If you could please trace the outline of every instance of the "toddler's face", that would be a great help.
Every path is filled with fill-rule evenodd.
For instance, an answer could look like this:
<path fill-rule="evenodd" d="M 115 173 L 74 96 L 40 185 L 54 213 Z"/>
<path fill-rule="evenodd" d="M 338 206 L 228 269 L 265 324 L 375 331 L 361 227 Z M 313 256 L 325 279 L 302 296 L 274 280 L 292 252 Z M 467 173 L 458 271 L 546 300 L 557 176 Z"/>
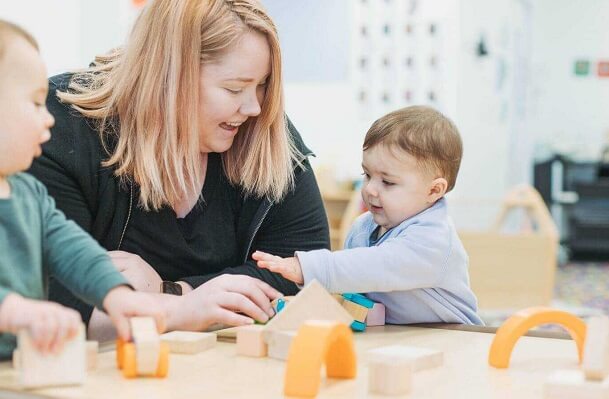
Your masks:
<path fill-rule="evenodd" d="M 5 176 L 29 169 L 34 157 L 41 155 L 41 144 L 47 141 L 50 137 L 50 128 L 54 123 L 54 119 L 47 110 L 45 105 L 48 86 L 45 67 L 37 51 L 25 40 L 20 37 L 14 36 L 7 39 L 4 55 L 0 63 L 0 176 Z"/>
<path fill-rule="evenodd" d="M 381 226 L 381 234 L 398 225 L 405 220 L 429 207 L 433 202 L 430 197 L 430 192 L 433 179 L 418 166 L 415 157 L 401 151 L 397 156 L 383 145 L 377 145 L 363 152 L 363 160 L 362 165 L 364 172 L 364 181 L 362 189 L 362 197 L 367 207 L 372 214 L 375 222 Z"/>

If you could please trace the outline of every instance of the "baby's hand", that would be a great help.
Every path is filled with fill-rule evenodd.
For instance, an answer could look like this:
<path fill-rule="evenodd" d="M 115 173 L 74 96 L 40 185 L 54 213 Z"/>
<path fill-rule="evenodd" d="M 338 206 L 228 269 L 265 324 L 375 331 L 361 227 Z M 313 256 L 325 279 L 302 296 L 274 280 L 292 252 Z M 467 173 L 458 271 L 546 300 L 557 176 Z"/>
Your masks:
<path fill-rule="evenodd" d="M 77 311 L 52 302 L 30 299 L 13 293 L 6 296 L 0 306 L 0 330 L 16 334 L 23 329 L 28 329 L 33 345 L 39 351 L 43 353 L 59 353 L 62 349 L 65 342 L 75 337 L 82 322 L 80 315 Z"/>
<path fill-rule="evenodd" d="M 118 332 L 118 336 L 125 341 L 129 341 L 131 337 L 129 321 L 129 317 L 142 316 L 146 316 L 153 317 L 156 322 L 158 333 L 165 331 L 165 314 L 164 309 L 159 298 L 155 298 L 155 294 L 134 291 L 126 286 L 120 286 L 110 290 L 104 299 L 103 306 Z"/>
<path fill-rule="evenodd" d="M 257 265 L 261 268 L 267 269 L 273 272 L 281 274 L 285 278 L 297 284 L 304 284 L 304 279 L 301 266 L 296 257 L 283 258 L 259 251 L 257 251 L 252 254 L 253 259 L 257 261 Z"/>

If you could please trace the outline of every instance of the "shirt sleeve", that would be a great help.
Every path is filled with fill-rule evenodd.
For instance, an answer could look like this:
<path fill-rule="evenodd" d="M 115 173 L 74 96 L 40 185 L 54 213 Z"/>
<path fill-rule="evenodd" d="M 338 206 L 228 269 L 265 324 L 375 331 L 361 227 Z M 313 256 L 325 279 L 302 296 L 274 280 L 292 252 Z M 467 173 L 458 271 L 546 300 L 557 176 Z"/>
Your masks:
<path fill-rule="evenodd" d="M 331 292 L 386 292 L 436 287 L 440 285 L 445 275 L 446 264 L 451 250 L 450 235 L 438 231 L 438 225 L 421 223 L 412 225 L 398 236 L 387 240 L 377 246 L 352 248 L 334 252 L 323 250 L 296 253 L 302 267 L 305 285 L 315 278 Z"/>
<path fill-rule="evenodd" d="M 47 193 L 45 187 L 40 183 L 36 181 L 36 189 L 40 198 L 41 210 L 43 217 L 43 260 L 49 271 L 63 284 L 82 300 L 101 309 L 104 298 L 111 289 L 120 285 L 128 285 L 126 279 L 116 270 L 105 250 L 91 237 L 71 220 L 67 220 L 64 214 L 56 209 L 54 201 Z"/>

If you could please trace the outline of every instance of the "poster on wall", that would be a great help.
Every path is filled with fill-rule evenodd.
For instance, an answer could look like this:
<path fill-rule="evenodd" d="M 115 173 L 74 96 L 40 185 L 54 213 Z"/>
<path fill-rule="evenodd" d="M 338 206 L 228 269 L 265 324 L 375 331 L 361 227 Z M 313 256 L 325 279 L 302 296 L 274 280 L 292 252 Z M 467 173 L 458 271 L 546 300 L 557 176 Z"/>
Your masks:
<path fill-rule="evenodd" d="M 598 76 L 601 77 L 609 77 L 609 61 L 599 61 L 598 66 Z"/>

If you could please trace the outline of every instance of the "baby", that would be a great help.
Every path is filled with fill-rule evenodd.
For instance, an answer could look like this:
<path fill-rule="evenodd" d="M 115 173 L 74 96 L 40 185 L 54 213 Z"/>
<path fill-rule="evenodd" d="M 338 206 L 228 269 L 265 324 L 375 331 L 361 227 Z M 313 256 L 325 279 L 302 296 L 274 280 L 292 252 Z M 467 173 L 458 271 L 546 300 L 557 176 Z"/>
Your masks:
<path fill-rule="evenodd" d="M 454 188 L 462 156 L 462 142 L 457 129 L 451 121 L 439 112 L 429 107 L 414 106 L 395 111 L 378 119 L 367 132 L 363 147 L 363 176 L 362 198 L 369 211 L 360 216 L 355 222 L 346 239 L 344 250 L 333 252 L 324 249 L 307 252 L 296 251 L 295 257 L 283 258 L 257 251 L 252 255 L 260 267 L 279 273 L 289 280 L 301 285 L 316 279 L 332 293 L 359 292 L 386 306 L 386 322 L 396 324 L 437 322 L 448 323 L 483 324 L 477 313 L 477 302 L 469 284 L 467 255 L 449 216 L 444 195 Z"/>
<path fill-rule="evenodd" d="M 127 340 L 130 336 L 128 320 L 129 316 L 151 316 L 156 318 L 158 329 L 163 330 L 165 317 L 150 294 L 132 291 L 125 279 L 114 267 L 105 251 L 88 235 L 56 209 L 44 186 L 33 177 L 22 172 L 31 166 L 33 158 L 41 154 L 41 144 L 50 138 L 49 128 L 55 123 L 45 106 L 48 87 L 45 67 L 39 55 L 36 41 L 24 29 L 0 19 L 0 358 L 9 358 L 16 344 L 15 334 L 22 329 L 28 330 L 37 349 L 43 352 L 59 352 L 65 341 L 75 336 L 82 321 L 79 312 L 45 300 L 50 272 L 83 299 L 108 313 L 122 338 Z"/>

